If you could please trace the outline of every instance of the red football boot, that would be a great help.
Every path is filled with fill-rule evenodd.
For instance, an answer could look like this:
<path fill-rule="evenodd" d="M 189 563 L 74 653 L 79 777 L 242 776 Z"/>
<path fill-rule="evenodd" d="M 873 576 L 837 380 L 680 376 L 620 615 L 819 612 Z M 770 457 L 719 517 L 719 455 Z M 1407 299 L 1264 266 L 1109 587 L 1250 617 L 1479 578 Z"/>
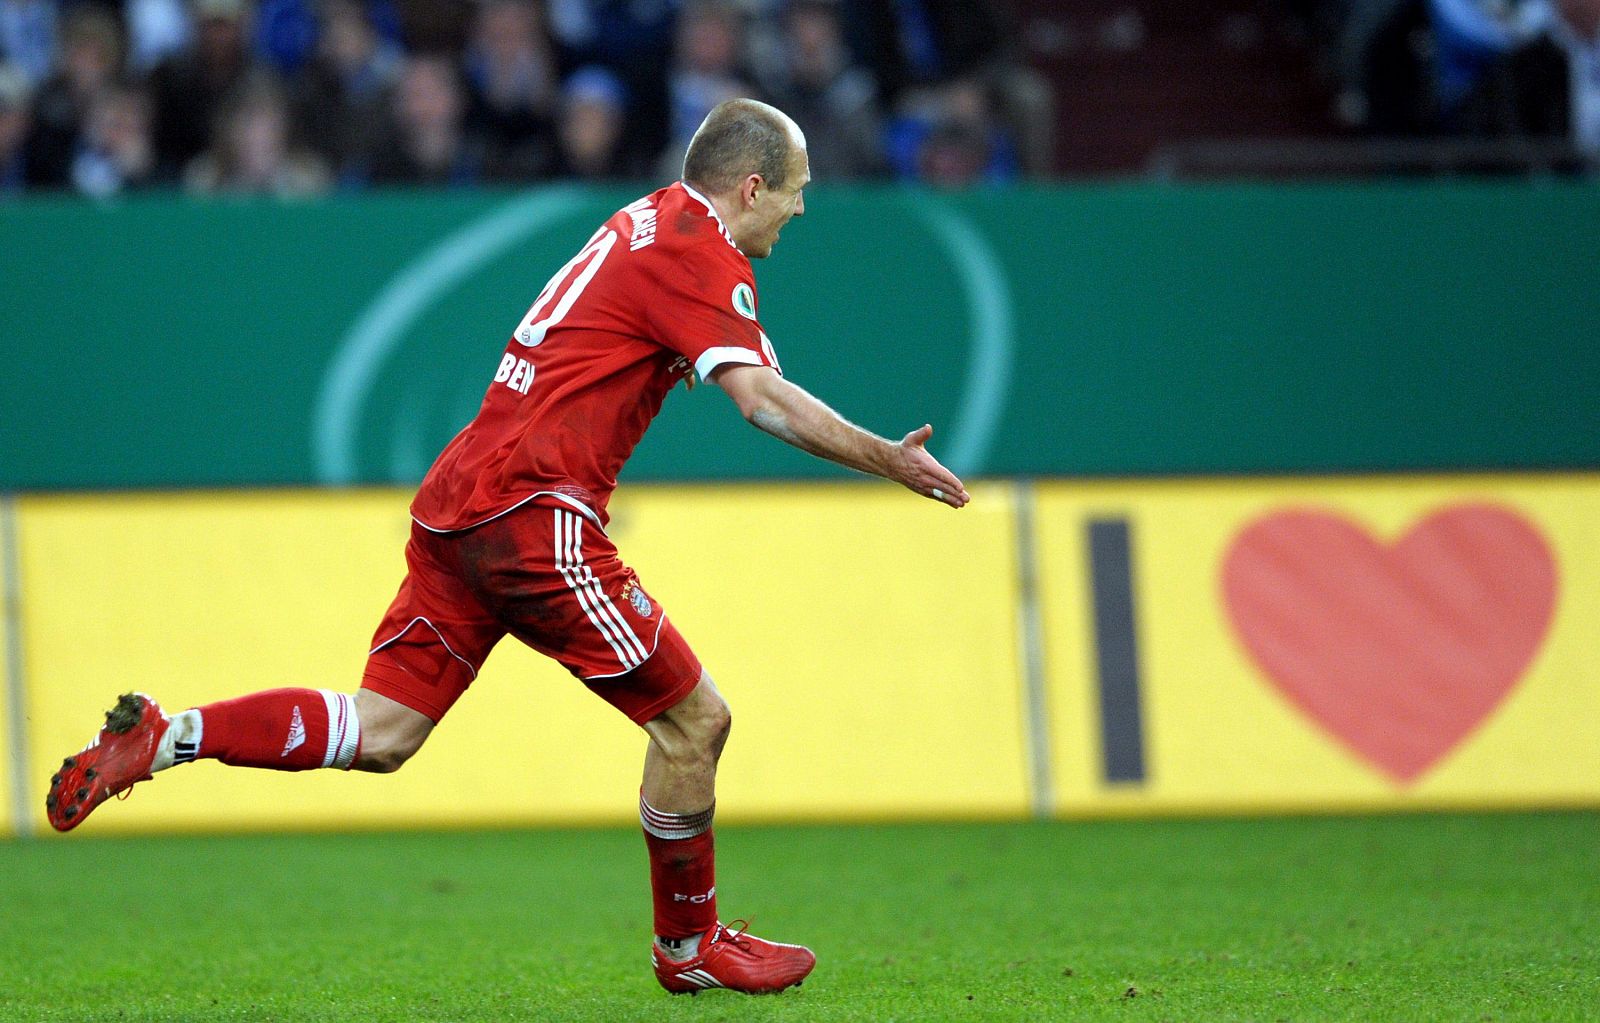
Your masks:
<path fill-rule="evenodd" d="M 697 956 L 682 962 L 673 962 L 652 944 L 652 960 L 658 981 L 668 992 L 695 994 L 704 989 L 723 988 L 750 994 L 776 993 L 788 987 L 800 985 L 815 966 L 816 957 L 804 946 L 771 942 L 748 934 L 746 921 L 734 921 L 740 929 L 732 930 L 720 923 L 704 938 Z"/>
<path fill-rule="evenodd" d="M 106 714 L 106 725 L 82 752 L 64 760 L 61 770 L 52 777 L 46 805 L 49 822 L 57 831 L 66 832 L 78 825 L 102 802 L 151 777 L 151 768 L 161 740 L 170 725 L 153 699 L 137 692 L 120 696 L 115 707 Z"/>

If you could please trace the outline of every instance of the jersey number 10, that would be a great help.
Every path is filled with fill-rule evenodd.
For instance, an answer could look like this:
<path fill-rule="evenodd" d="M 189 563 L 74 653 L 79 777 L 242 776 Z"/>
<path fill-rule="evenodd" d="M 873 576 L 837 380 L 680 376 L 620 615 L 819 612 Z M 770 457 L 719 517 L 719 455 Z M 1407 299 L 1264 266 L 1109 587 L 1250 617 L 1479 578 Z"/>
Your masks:
<path fill-rule="evenodd" d="M 565 317 L 591 281 L 618 240 L 618 235 L 613 229 L 601 228 L 584 247 L 549 280 L 519 324 L 513 336 L 520 345 L 531 348 L 541 344 L 549 330 Z"/>

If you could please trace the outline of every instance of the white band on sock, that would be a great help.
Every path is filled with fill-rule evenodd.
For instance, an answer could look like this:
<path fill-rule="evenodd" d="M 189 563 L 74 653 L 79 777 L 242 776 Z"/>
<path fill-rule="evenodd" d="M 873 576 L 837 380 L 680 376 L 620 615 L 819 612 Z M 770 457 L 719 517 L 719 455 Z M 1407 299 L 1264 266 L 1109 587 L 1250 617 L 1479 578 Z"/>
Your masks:
<path fill-rule="evenodd" d="M 191 762 L 196 758 L 203 733 L 203 722 L 201 712 L 197 708 L 184 711 L 169 718 L 169 726 L 159 743 L 155 757 L 150 769 L 152 773 L 166 769 L 181 763 Z"/>
<path fill-rule="evenodd" d="M 692 838 L 711 830 L 715 804 L 705 810 L 691 813 L 668 813 L 657 810 L 646 801 L 641 792 L 640 803 L 640 818 L 643 829 L 654 837 L 667 840 Z"/>
<path fill-rule="evenodd" d="M 352 765 L 359 747 L 360 729 L 355 704 L 355 698 L 350 694 L 324 690 L 320 690 L 326 704 L 328 719 L 328 743 L 322 767 L 334 767 L 348 770 Z"/>

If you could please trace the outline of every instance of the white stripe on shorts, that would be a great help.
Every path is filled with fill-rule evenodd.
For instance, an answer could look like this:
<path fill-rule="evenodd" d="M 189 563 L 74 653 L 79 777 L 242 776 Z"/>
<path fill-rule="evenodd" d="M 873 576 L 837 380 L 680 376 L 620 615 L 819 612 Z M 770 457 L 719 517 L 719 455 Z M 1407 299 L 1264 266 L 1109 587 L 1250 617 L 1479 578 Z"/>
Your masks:
<path fill-rule="evenodd" d="M 565 512 L 568 540 L 568 561 L 569 581 L 582 600 L 585 595 L 594 613 L 608 628 L 610 634 L 623 649 L 625 656 L 618 656 L 624 667 L 630 669 L 643 661 L 644 657 L 625 621 L 605 597 L 590 569 L 583 561 L 582 548 L 582 519 L 570 512 Z"/>
<path fill-rule="evenodd" d="M 630 629 L 626 638 L 617 627 L 618 622 L 610 616 L 616 614 L 615 610 L 600 606 L 587 586 L 579 567 L 593 580 L 592 572 L 582 564 L 581 545 L 581 519 L 574 513 L 561 509 L 554 509 L 555 523 L 555 566 L 577 598 L 586 615 L 616 655 L 625 672 L 643 662 L 642 646 L 639 654 L 626 640 L 632 636 Z M 626 622 L 621 622 L 622 628 L 626 630 Z"/>
<path fill-rule="evenodd" d="M 616 607 L 601 587 L 591 568 L 583 560 L 581 548 L 584 519 L 573 513 L 567 512 L 573 535 L 573 566 L 580 581 L 586 586 L 597 609 L 616 629 L 618 637 L 636 656 L 635 665 L 648 658 L 649 654 L 628 623 L 626 618 Z"/>

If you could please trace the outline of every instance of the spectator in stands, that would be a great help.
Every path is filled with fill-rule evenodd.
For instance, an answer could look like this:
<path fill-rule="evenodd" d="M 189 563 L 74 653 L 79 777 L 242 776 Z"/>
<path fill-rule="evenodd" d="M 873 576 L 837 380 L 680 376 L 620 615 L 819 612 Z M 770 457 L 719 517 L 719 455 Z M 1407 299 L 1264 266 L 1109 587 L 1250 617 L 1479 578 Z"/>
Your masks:
<path fill-rule="evenodd" d="M 320 39 L 320 23 L 317 0 L 259 0 L 254 13 L 252 49 L 259 60 L 284 75 L 292 76 L 298 73 L 316 56 Z"/>
<path fill-rule="evenodd" d="M 256 58 L 285 76 L 295 76 L 302 72 L 324 47 L 323 32 L 327 19 L 326 5 L 319 0 L 259 0 L 253 18 L 253 48 Z M 354 0 L 385 48 L 399 49 L 402 38 L 400 17 L 390 0 Z"/>
<path fill-rule="evenodd" d="M 971 74 L 1002 59 L 1006 38 L 1005 25 L 988 0 L 895 0 L 889 3 L 865 4 L 871 19 L 872 67 L 886 91 L 897 100 L 906 89 L 941 85 L 955 77 Z"/>
<path fill-rule="evenodd" d="M 373 184 L 401 184 L 446 186 L 465 186 L 480 183 L 483 175 L 482 151 L 464 132 L 465 93 L 452 60 L 443 55 L 425 55 L 412 58 L 407 63 L 394 101 L 389 135 L 375 153 L 370 179 Z"/>
<path fill-rule="evenodd" d="M 878 174 L 884 169 L 883 129 L 875 82 L 864 69 L 854 64 L 844 41 L 837 0 L 793 0 L 782 15 L 782 50 L 762 83 L 771 101 L 791 116 L 807 136 L 811 173 L 825 180 L 842 180 Z"/>
<path fill-rule="evenodd" d="M 64 187 L 69 183 L 70 169 L 82 131 L 95 98 L 116 77 L 122 62 L 121 31 L 114 17 L 100 8 L 84 6 L 71 13 L 63 28 L 62 61 L 60 69 L 38 90 L 33 103 L 33 124 L 28 157 L 30 181 L 44 187 Z"/>
<path fill-rule="evenodd" d="M 1048 82 L 1014 57 L 1011 48 L 1018 34 L 990 0 L 895 0 L 891 4 L 860 1 L 860 16 L 870 22 L 867 37 L 875 42 L 870 63 L 895 112 L 917 118 L 928 105 L 944 102 L 933 94 L 961 80 L 979 81 L 992 96 L 992 115 L 1002 121 L 1016 160 L 1030 176 L 1048 175 L 1053 164 L 1054 134 L 1053 100 Z"/>
<path fill-rule="evenodd" d="M 246 0 L 193 0 L 192 6 L 197 24 L 194 46 L 171 57 L 156 66 L 150 80 L 155 110 L 155 143 L 158 163 L 166 174 L 177 176 L 201 153 L 212 147 L 217 115 L 226 100 L 246 79 L 253 67 L 246 41 Z"/>
<path fill-rule="evenodd" d="M 1484 72 L 1530 34 L 1529 14 L 1544 0 L 1520 3 L 1515 0 L 1360 0 L 1343 13 L 1344 24 L 1340 33 L 1338 67 L 1343 93 L 1338 97 L 1337 115 L 1347 124 L 1378 136 L 1439 134 L 1458 131 L 1464 102 L 1474 91 Z"/>
<path fill-rule="evenodd" d="M 933 92 L 923 92 L 921 100 L 892 122 L 889 131 L 889 155 L 897 176 L 903 180 L 920 180 L 943 187 L 962 187 L 980 184 L 1003 184 L 1015 181 L 1020 175 L 1016 144 L 1003 122 L 996 118 L 986 82 L 976 77 L 959 79 Z"/>
<path fill-rule="evenodd" d="M 0 60 L 7 62 L 24 77 L 31 88 L 36 88 L 52 75 L 57 55 L 58 35 L 58 19 L 57 4 L 51 0 L 0 0 Z"/>
<path fill-rule="evenodd" d="M 1554 0 L 1546 12 L 1540 31 L 1493 66 L 1461 112 L 1464 125 L 1482 134 L 1565 137 L 1592 160 L 1600 160 L 1600 0 Z"/>
<path fill-rule="evenodd" d="M 183 0 L 126 0 L 123 6 L 128 40 L 128 70 L 140 75 L 146 74 L 163 60 L 192 46 L 194 27 L 190 12 Z"/>
<path fill-rule="evenodd" d="M 1345 33 L 1348 68 L 1345 94 L 1339 98 L 1339 115 L 1345 122 L 1379 136 L 1434 134 L 1438 129 L 1439 113 L 1432 56 L 1433 43 L 1431 19 L 1423 0 L 1368 0 L 1358 6 Z"/>
<path fill-rule="evenodd" d="M 399 38 L 408 52 L 425 54 L 446 53 L 459 58 L 470 42 L 477 6 L 475 2 L 442 3 L 437 0 L 392 0 L 402 34 Z M 545 0 L 534 0 L 542 5 Z"/>
<path fill-rule="evenodd" d="M 28 184 L 28 176 L 26 142 L 31 122 L 29 104 L 31 99 L 29 82 L 21 70 L 7 63 L 0 62 L 0 200 L 20 195 Z"/>
<path fill-rule="evenodd" d="M 149 96 L 137 85 L 123 82 L 100 91 L 94 102 L 71 169 L 72 184 L 80 192 L 95 198 L 106 198 L 154 183 L 156 170 L 151 129 L 151 110 Z"/>
<path fill-rule="evenodd" d="M 676 0 L 656 0 L 649 2 L 634 0 L 547 0 L 550 28 L 559 46 L 576 59 L 605 65 L 614 69 L 653 63 L 662 67 L 671 47 Z"/>
<path fill-rule="evenodd" d="M 293 145 L 289 105 L 281 88 L 269 74 L 259 71 L 241 85 L 219 109 L 211 148 L 190 164 L 185 175 L 186 185 L 193 191 L 206 194 L 230 193 L 296 198 L 324 192 L 331 184 L 332 178 L 323 162 L 311 152 Z"/>
<path fill-rule="evenodd" d="M 578 70 L 565 82 L 558 133 L 559 151 L 558 176 L 590 180 L 603 180 L 625 176 L 621 143 L 626 114 L 626 94 L 620 81 L 605 68 L 590 66 Z"/>
<path fill-rule="evenodd" d="M 1510 6 L 1498 0 L 1428 0 L 1434 40 L 1435 85 L 1440 110 L 1446 117 L 1468 94 L 1483 71 L 1511 49 L 1517 41 L 1517 29 Z"/>
<path fill-rule="evenodd" d="M 339 180 L 349 183 L 364 180 L 406 58 L 400 49 L 380 36 L 365 6 L 355 0 L 331 0 L 323 6 L 318 54 L 301 76 L 296 105 L 298 124 L 311 144 L 331 167 Z"/>
<path fill-rule="evenodd" d="M 541 8 L 528 0 L 485 0 L 479 8 L 463 66 L 470 93 L 468 128 L 484 142 L 487 175 L 500 180 L 519 180 L 548 175 L 555 157 L 554 131 L 560 96 L 554 51 L 547 34 Z"/>
<path fill-rule="evenodd" d="M 681 171 L 683 157 L 692 136 L 714 106 L 734 98 L 755 96 L 756 90 L 743 70 L 744 40 L 743 14 L 724 0 L 698 0 L 683 11 L 679 21 L 671 69 L 667 80 L 670 128 L 669 142 L 660 159 L 660 175 L 674 177 Z"/>
<path fill-rule="evenodd" d="M 680 0 L 547 0 L 550 28 L 562 58 L 562 67 L 603 66 L 619 77 L 630 100 L 623 140 L 625 164 L 649 167 L 668 142 L 669 111 L 667 102 L 666 81 L 674 39 L 674 25 Z"/>

